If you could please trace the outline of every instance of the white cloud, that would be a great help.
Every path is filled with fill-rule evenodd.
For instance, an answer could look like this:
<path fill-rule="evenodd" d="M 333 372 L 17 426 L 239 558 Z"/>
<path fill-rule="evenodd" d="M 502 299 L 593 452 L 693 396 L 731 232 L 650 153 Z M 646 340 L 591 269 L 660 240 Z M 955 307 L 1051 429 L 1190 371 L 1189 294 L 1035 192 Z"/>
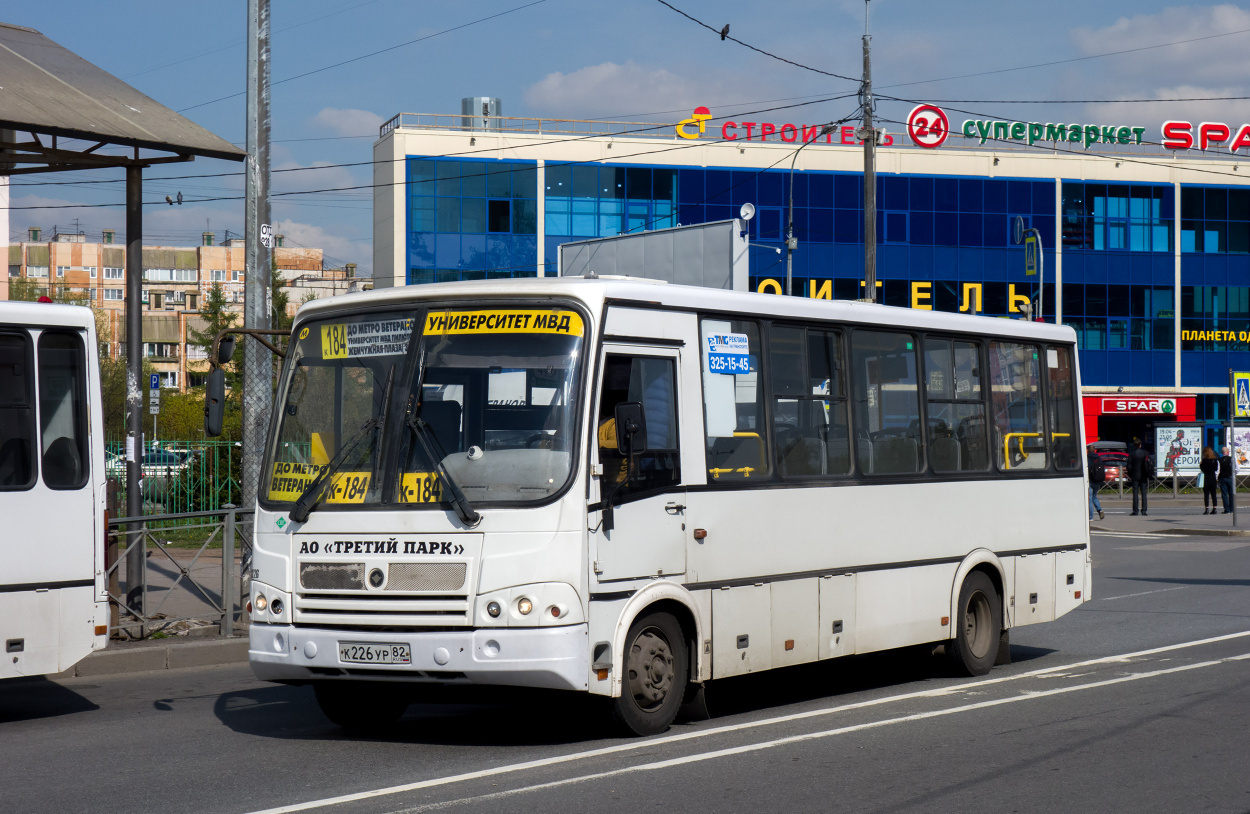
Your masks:
<path fill-rule="evenodd" d="M 1250 28 L 1250 11 L 1230 4 L 1210 6 L 1184 6 L 1167 8 L 1157 13 L 1120 18 L 1112 25 L 1100 29 L 1080 28 L 1072 30 L 1072 39 L 1083 54 L 1090 55 L 1144 49 L 1091 62 L 1090 74 L 1101 77 L 1113 77 L 1160 84 L 1176 84 L 1177 80 L 1204 85 L 1228 82 L 1250 77 L 1250 62 L 1245 59 L 1246 44 L 1250 34 L 1232 34 Z M 1178 44 L 1155 48 L 1170 43 Z"/>
<path fill-rule="evenodd" d="M 319 248 L 323 250 L 326 265 L 335 266 L 341 263 L 357 263 L 357 276 L 372 276 L 372 249 L 370 240 L 359 241 L 350 239 L 339 232 L 332 232 L 318 225 L 287 220 L 279 220 L 275 225 L 275 233 L 282 233 L 286 239 L 286 245 L 302 247 Z"/>
<path fill-rule="evenodd" d="M 1226 122 L 1235 128 L 1246 119 L 1225 101 L 1193 102 L 1181 104 L 1176 102 L 1160 101 L 1140 103 L 1113 102 L 1086 106 L 1088 120 L 1094 122 L 1115 123 L 1134 122 L 1149 123 L 1152 128 L 1144 135 L 1147 141 L 1158 142 L 1162 134 L 1152 126 L 1173 118 L 1192 122 L 1207 121 Z M 1180 85 L 1171 87 L 1158 88 L 1138 98 L 1175 99 L 1199 99 L 1246 95 L 1244 86 L 1214 87 L 1203 87 L 1192 85 Z"/>
<path fill-rule="evenodd" d="M 767 94 L 784 95 L 758 81 L 720 73 L 710 78 L 680 76 L 667 69 L 642 66 L 630 60 L 622 64 L 610 62 L 584 67 L 570 73 L 553 72 L 525 90 L 524 99 L 529 107 L 539 114 L 584 118 L 637 115 L 663 111 L 685 111 L 700 105 L 716 103 L 719 99 L 767 98 Z"/>
<path fill-rule="evenodd" d="M 380 127 L 385 121 L 384 117 L 367 110 L 355 109 L 343 109 L 327 107 L 319 111 L 313 119 L 316 125 L 337 135 L 346 137 L 367 136 L 376 137 Z"/>

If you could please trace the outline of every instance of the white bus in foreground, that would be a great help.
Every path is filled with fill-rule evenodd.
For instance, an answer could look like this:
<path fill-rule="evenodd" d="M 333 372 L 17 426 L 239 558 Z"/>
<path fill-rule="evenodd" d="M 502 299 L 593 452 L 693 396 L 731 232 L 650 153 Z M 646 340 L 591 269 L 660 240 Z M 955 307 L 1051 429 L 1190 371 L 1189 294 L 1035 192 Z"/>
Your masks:
<path fill-rule="evenodd" d="M 802 300 L 621 279 L 501 280 L 392 289 L 313 302 L 297 316 L 277 396 L 258 502 L 251 600 L 250 661 L 260 679 L 313 684 L 323 712 L 344 727 L 371 727 L 397 718 L 425 683 L 504 684 L 566 689 L 609 697 L 617 723 L 639 735 L 663 730 L 703 683 L 717 678 L 919 643 L 944 642 L 960 670 L 983 675 L 995 661 L 1009 628 L 1054 619 L 1089 599 L 1091 580 L 1075 335 L 1070 328 L 854 303 Z"/>
<path fill-rule="evenodd" d="M 107 643 L 109 614 L 104 573 L 105 479 L 101 397 L 94 315 L 87 307 L 0 301 L 0 640 L 4 642 L 0 679 L 62 672 Z"/>

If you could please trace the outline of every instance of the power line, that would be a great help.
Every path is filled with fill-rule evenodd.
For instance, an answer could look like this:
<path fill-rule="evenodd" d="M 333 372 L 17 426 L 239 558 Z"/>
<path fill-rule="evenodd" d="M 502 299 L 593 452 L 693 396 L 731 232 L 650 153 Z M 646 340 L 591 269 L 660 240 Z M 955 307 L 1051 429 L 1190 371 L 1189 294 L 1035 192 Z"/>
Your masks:
<path fill-rule="evenodd" d="M 240 40 L 227 45 L 194 54 L 187 57 L 130 74 L 122 78 L 128 81 L 133 78 L 166 68 L 178 65 L 220 52 L 246 45 L 246 40 Z M 354 11 L 365 6 L 378 2 L 378 0 L 365 0 L 365 1 L 324 15 L 276 29 L 273 33 L 282 33 L 350 11 Z"/>
<path fill-rule="evenodd" d="M 1005 73 L 1091 60 L 1191 43 L 1247 33 L 1250 29 L 1242 29 L 1234 31 L 1215 34 L 1183 40 L 1098 54 L 1051 61 L 1022 66 L 985 71 L 966 74 L 887 85 L 882 88 L 894 88 L 960 79 Z"/>
<path fill-rule="evenodd" d="M 393 159 L 327 164 L 309 167 L 296 167 L 272 170 L 271 174 L 318 171 L 327 169 L 372 166 L 406 161 L 407 157 Z M 753 115 L 791 109 L 848 98 L 856 94 L 839 94 L 796 103 L 729 114 L 734 116 Z M 606 134 L 589 133 L 565 138 L 548 139 L 523 145 L 517 145 L 514 149 L 541 147 L 588 140 L 601 137 Z M 12 182 L 11 186 L 44 186 L 109 184 L 122 183 L 125 179 L 114 179 L 87 181 Z M 146 179 L 145 183 L 151 182 L 178 181 L 190 179 L 240 177 L 244 172 L 230 172 L 161 177 Z M 608 135 L 622 137 L 673 127 L 672 123 L 658 123 L 614 133 Z M 453 152 L 425 158 L 449 158 L 496 152 L 496 148 L 485 147 L 477 149 Z M 709 120 L 714 121 L 728 118 L 728 116 L 718 116 Z M 476 131 L 466 132 L 470 135 L 482 135 Z M 699 146 L 695 144 L 683 146 Z"/>
<path fill-rule="evenodd" d="M 546 0 L 534 0 L 529 3 L 437 32 L 402 43 L 365 54 L 279 80 L 270 83 L 272 87 L 359 61 L 465 28 L 510 14 L 546 2 Z M 201 107 L 245 95 L 245 90 L 184 108 L 177 111 L 181 113 Z"/>
<path fill-rule="evenodd" d="M 759 48 L 736 38 L 728 35 L 728 24 L 722 29 L 717 29 L 681 10 L 665 0 L 656 0 L 662 4 L 682 16 L 718 35 L 723 40 L 729 40 L 758 53 L 799 68 L 827 76 L 859 83 L 861 79 L 830 72 L 800 63 Z"/>

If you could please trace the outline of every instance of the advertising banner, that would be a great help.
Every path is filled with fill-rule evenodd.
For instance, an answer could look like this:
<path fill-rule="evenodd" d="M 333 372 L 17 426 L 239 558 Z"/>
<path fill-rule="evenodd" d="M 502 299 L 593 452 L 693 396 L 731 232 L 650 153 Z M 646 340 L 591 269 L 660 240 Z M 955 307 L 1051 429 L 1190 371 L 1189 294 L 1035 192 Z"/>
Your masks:
<path fill-rule="evenodd" d="M 1233 458 L 1235 470 L 1240 473 L 1250 464 L 1250 427 L 1236 426 L 1232 443 L 1228 443 Z M 1224 435 L 1227 440 L 1229 430 L 1225 429 Z"/>
<path fill-rule="evenodd" d="M 1194 476 L 1198 475 L 1202 444 L 1202 427 L 1198 425 L 1170 426 L 1156 426 L 1156 447 L 1155 451 L 1156 471 L 1159 478 L 1169 477 L 1174 473 L 1183 476 Z"/>

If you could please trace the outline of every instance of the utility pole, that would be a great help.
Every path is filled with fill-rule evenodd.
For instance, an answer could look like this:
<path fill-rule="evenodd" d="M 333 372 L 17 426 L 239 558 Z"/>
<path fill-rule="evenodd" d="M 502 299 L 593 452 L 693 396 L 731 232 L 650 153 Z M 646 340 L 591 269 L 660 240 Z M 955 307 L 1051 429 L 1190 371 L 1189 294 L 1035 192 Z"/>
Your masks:
<path fill-rule="evenodd" d="M 126 403 L 127 420 L 126 459 L 126 516 L 139 517 L 143 512 L 141 488 L 143 447 L 142 439 L 143 429 L 141 385 L 143 352 L 141 303 L 143 275 L 142 224 L 142 165 L 130 162 L 126 167 L 126 291 L 125 308 L 127 372 Z M 135 611 L 146 612 L 141 606 L 144 593 L 146 549 L 137 522 L 129 525 L 129 545 L 126 556 L 127 606 Z"/>
<path fill-rule="evenodd" d="M 245 233 L 246 249 L 244 327 L 251 329 L 270 329 L 270 247 L 272 239 L 269 200 L 270 94 L 270 5 L 269 0 L 248 0 L 247 153 Z M 257 342 L 243 340 L 244 373 L 243 390 L 243 461 L 242 506 L 249 509 L 255 505 L 261 473 L 260 465 L 272 402 L 272 362 L 269 351 Z"/>
<path fill-rule="evenodd" d="M 873 100 L 871 80 L 870 39 L 868 21 L 869 0 L 865 0 L 865 33 L 863 37 L 863 82 L 861 91 L 862 125 L 856 135 L 863 141 L 864 151 L 864 280 L 865 291 L 862 299 L 871 302 L 876 302 L 876 209 L 875 156 L 876 131 L 873 122 Z"/>

